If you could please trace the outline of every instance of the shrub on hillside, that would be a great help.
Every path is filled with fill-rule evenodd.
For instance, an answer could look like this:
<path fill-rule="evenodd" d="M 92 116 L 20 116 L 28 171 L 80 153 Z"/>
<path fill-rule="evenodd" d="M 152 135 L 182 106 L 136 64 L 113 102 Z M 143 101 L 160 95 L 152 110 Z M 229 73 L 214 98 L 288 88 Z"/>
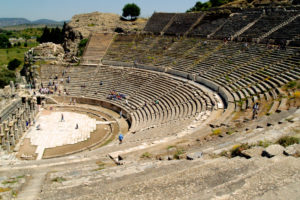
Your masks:
<path fill-rule="evenodd" d="M 276 142 L 279 144 L 284 147 L 286 147 L 294 144 L 298 144 L 300 143 L 300 139 L 295 137 L 287 136 L 285 136 L 281 138 Z"/>
<path fill-rule="evenodd" d="M 82 39 L 79 44 L 78 47 L 78 56 L 82 56 L 85 48 L 87 44 L 88 40 L 89 39 Z"/>
<path fill-rule="evenodd" d="M 3 34 L 0 34 L 0 48 L 10 48 L 12 46 L 10 42 L 9 41 L 7 36 Z"/>
<path fill-rule="evenodd" d="M 16 59 L 11 60 L 8 64 L 8 68 L 7 66 L 8 69 L 13 71 L 19 67 L 21 63 L 21 61 L 15 58 Z"/>
<path fill-rule="evenodd" d="M 9 85 L 10 81 L 15 81 L 16 77 L 14 72 L 7 69 L 3 67 L 4 68 L 0 68 L 0 88 L 2 88 L 7 85 Z"/>

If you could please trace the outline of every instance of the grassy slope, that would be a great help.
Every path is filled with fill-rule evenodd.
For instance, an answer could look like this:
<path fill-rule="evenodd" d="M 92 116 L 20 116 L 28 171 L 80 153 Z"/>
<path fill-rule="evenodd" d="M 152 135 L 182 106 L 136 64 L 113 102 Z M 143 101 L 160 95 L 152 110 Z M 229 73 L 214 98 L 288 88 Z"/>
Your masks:
<path fill-rule="evenodd" d="M 35 42 L 31 42 L 33 43 L 28 43 L 28 47 L 23 47 L 23 45 L 20 47 L 15 47 L 7 49 L 0 49 L 0 66 L 5 65 L 9 63 L 9 61 L 13 60 L 14 58 L 18 59 L 23 63 L 20 65 L 23 65 L 24 59 L 24 53 L 30 49 L 30 48 L 35 46 L 38 44 Z"/>

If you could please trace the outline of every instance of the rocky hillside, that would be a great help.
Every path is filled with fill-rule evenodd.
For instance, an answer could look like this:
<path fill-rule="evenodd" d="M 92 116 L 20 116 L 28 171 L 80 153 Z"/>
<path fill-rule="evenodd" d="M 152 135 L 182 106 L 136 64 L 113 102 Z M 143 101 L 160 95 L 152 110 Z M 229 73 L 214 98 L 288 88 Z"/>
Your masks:
<path fill-rule="evenodd" d="M 74 30 L 79 31 L 84 38 L 88 37 L 90 32 L 94 31 L 99 32 L 114 32 L 114 30 L 118 27 L 122 28 L 125 31 L 136 31 L 143 30 L 144 27 L 147 21 L 147 19 L 143 19 L 141 18 L 135 21 L 125 21 L 121 20 L 119 15 L 110 13 L 106 13 L 94 12 L 93 13 L 81 14 L 76 15 L 72 17 L 72 19 L 68 25 L 74 29 Z"/>

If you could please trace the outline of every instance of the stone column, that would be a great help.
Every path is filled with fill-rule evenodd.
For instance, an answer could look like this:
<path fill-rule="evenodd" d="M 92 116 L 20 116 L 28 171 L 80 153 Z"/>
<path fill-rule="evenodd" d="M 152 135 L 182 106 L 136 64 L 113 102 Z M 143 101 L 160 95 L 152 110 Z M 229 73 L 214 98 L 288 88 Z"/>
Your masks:
<path fill-rule="evenodd" d="M 21 138 L 23 134 L 23 129 L 21 124 L 18 124 L 18 131 Z"/>
<path fill-rule="evenodd" d="M 1 124 L 0 129 L 0 140 L 2 147 L 5 145 L 5 137 L 3 124 Z"/>
<path fill-rule="evenodd" d="M 14 82 L 12 81 L 10 81 L 11 94 L 14 94 L 15 93 L 15 89 Z"/>
<path fill-rule="evenodd" d="M 7 125 L 7 122 L 5 122 L 4 125 L 5 138 L 6 144 L 6 149 L 9 153 L 10 149 L 10 142 L 9 129 Z"/>
<path fill-rule="evenodd" d="M 14 134 L 15 136 L 14 129 L 13 121 L 11 121 L 9 125 L 9 136 L 8 140 L 10 140 L 12 145 L 15 146 L 15 139 Z"/>
<path fill-rule="evenodd" d="M 17 124 L 17 121 L 15 121 L 13 127 L 14 136 L 15 140 L 19 140 L 19 136 Z"/>

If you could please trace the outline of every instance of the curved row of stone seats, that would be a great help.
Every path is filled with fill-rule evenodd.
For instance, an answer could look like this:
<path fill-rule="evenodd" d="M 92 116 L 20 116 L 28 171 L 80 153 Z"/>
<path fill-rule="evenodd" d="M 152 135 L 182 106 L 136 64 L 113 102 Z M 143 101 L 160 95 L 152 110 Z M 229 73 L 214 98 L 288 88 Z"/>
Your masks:
<path fill-rule="evenodd" d="M 164 37 L 157 37 L 157 39 L 150 45 L 146 51 L 148 53 L 139 54 L 135 54 L 136 59 L 138 62 L 147 63 L 153 63 L 157 58 L 159 56 L 167 49 L 171 46 L 176 42 L 176 39 L 173 37 L 166 37 L 162 36 Z"/>
<path fill-rule="evenodd" d="M 175 59 L 174 57 L 175 61 L 169 65 L 174 69 L 178 69 L 180 70 L 182 68 L 186 69 L 187 72 L 189 68 L 190 68 L 194 66 L 202 61 L 207 57 L 208 57 L 213 54 L 219 48 L 223 45 L 223 43 L 219 41 L 209 41 L 210 45 L 207 45 L 207 42 L 204 43 L 204 42 L 200 40 L 196 40 L 197 42 L 196 44 L 192 45 L 190 45 L 190 49 L 189 49 L 182 54 L 179 58 Z"/>
<path fill-rule="evenodd" d="M 137 36 L 135 35 L 124 35 L 118 34 L 120 35 L 115 36 L 114 41 L 110 46 L 110 47 L 106 53 L 106 57 L 110 56 L 110 59 L 119 60 L 119 62 L 122 58 L 121 59 L 120 54 L 124 56 L 124 53 L 126 56 L 126 50 L 130 47 L 128 46 L 132 46 L 133 42 Z"/>
<path fill-rule="evenodd" d="M 53 81 L 56 75 L 59 81 L 62 77 L 63 70 L 66 69 L 62 66 L 56 65 L 47 65 L 47 67 L 43 67 L 41 68 L 40 79 L 43 84 L 44 87 L 48 86 L 49 81 Z"/>
<path fill-rule="evenodd" d="M 175 40 L 174 41 L 168 48 L 165 48 L 163 52 L 162 52 L 158 55 L 151 56 L 155 58 L 153 63 L 154 63 L 155 66 L 168 66 L 172 64 L 175 64 L 176 58 L 180 57 L 185 54 L 187 54 L 189 49 L 198 42 L 201 42 L 197 39 L 180 38 Z"/>
<path fill-rule="evenodd" d="M 253 60 L 247 59 L 251 62 L 242 63 L 234 62 L 231 58 L 231 61 L 233 64 L 232 68 L 229 67 L 227 73 L 224 69 L 224 66 L 221 65 L 203 74 L 202 76 L 208 78 L 217 83 L 221 85 L 225 85 L 230 92 L 235 94 L 233 95 L 236 102 L 240 102 L 242 100 L 247 100 L 247 103 L 243 106 L 250 107 L 255 100 L 254 97 L 260 94 L 266 93 L 266 96 L 269 92 L 272 99 L 277 99 L 279 94 L 277 88 L 279 88 L 290 81 L 300 79 L 299 74 L 291 74 L 290 71 L 294 69 L 299 61 L 297 53 L 292 51 L 286 51 L 274 50 L 274 51 L 265 55 L 256 55 Z M 268 101 L 270 98 L 267 97 Z M 286 75 L 290 74 L 289 76 Z"/>
<path fill-rule="evenodd" d="M 159 42 L 153 46 L 148 46 L 150 49 L 140 52 L 140 58 L 146 55 L 154 59 L 145 60 L 141 59 L 139 64 L 143 64 L 157 66 L 161 66 L 166 68 L 198 75 L 225 87 L 232 95 L 236 103 L 237 110 L 239 106 L 244 100 L 243 108 L 249 107 L 256 101 L 261 98 L 268 100 L 277 99 L 281 94 L 278 89 L 279 88 L 290 81 L 299 79 L 299 72 L 297 74 L 299 52 L 299 48 L 288 48 L 282 51 L 276 47 L 272 47 L 256 44 L 249 44 L 237 42 L 225 42 L 217 40 L 205 40 L 198 38 L 180 38 L 171 42 L 162 43 L 162 47 L 167 44 L 167 48 L 160 47 L 159 51 L 154 50 L 159 46 Z M 130 46 L 126 52 L 136 52 Z M 160 41 L 162 37 L 157 37 L 154 41 Z M 169 41 L 175 38 L 170 37 Z M 165 37 L 163 41 L 168 41 Z M 133 63 L 134 60 L 127 61 Z M 139 49 L 146 49 L 146 47 Z M 105 57 L 109 60 L 111 58 Z"/>
<path fill-rule="evenodd" d="M 197 20 L 204 14 L 200 12 L 196 12 L 198 13 L 179 13 L 175 15 L 171 22 L 172 22 L 171 24 L 164 33 L 164 34 L 169 35 L 183 35 L 191 28 L 193 24 L 197 22 Z"/>
<path fill-rule="evenodd" d="M 276 43 L 283 38 L 287 40 L 292 40 L 295 34 L 297 34 L 297 22 L 293 23 L 295 17 L 299 16 L 299 7 L 288 7 L 280 8 L 276 8 L 255 8 L 243 10 L 241 9 L 226 8 L 222 9 L 213 9 L 209 11 L 194 13 L 179 13 L 175 14 L 171 13 L 154 13 L 148 22 L 145 31 L 156 34 L 161 33 L 168 35 L 178 36 L 182 35 L 206 37 L 209 38 L 222 39 L 226 38 L 250 41 L 258 41 L 261 43 Z M 272 35 L 269 39 L 268 35 L 279 30 L 280 33 Z M 292 29 L 284 28 L 287 26 L 292 27 L 292 24 L 296 25 Z M 153 31 L 150 27 L 160 27 L 157 29 L 153 28 Z M 292 22 L 291 26 L 288 25 Z M 170 17 L 164 17 L 165 15 Z"/>
<path fill-rule="evenodd" d="M 138 59 L 137 57 L 141 55 L 141 52 L 145 52 L 148 48 L 150 46 L 155 42 L 155 37 L 148 35 L 118 35 L 114 41 L 114 42 L 110 47 L 108 51 L 105 56 L 107 60 L 107 58 L 120 61 L 125 61 L 127 62 Z M 128 53 L 128 48 L 132 49 L 132 51 Z"/>
<path fill-rule="evenodd" d="M 200 23 L 195 26 L 188 35 L 192 36 L 196 36 L 205 37 L 205 38 L 209 35 L 213 33 L 226 22 L 228 17 L 229 17 L 229 14 L 225 13 L 216 13 L 212 12 L 210 13 L 208 12 L 203 18 L 200 22 Z"/>
<path fill-rule="evenodd" d="M 276 41 L 280 42 L 280 40 L 291 40 L 297 36 L 299 36 L 300 18 L 300 17 L 297 17 L 297 18 L 287 25 L 280 29 L 279 29 L 268 36 L 267 39 L 272 39 Z"/>
<path fill-rule="evenodd" d="M 275 12 L 271 12 L 263 15 L 262 16 L 256 23 L 242 34 L 241 33 L 240 37 L 249 38 L 257 38 L 265 33 L 266 33 L 272 29 L 273 28 L 288 20 L 290 18 L 299 13 L 297 12 L 279 11 Z M 287 32 L 289 35 L 290 30 Z"/>
<path fill-rule="evenodd" d="M 225 24 L 211 37 L 218 39 L 229 38 L 233 36 L 237 32 L 248 25 L 249 24 L 260 17 L 261 13 L 262 12 L 246 12 L 242 13 L 235 13 L 233 16 L 229 17 Z M 270 27 L 267 28 L 271 29 Z"/>
<path fill-rule="evenodd" d="M 73 97 L 83 97 L 102 100 L 119 106 L 130 112 L 132 119 L 132 131 L 137 131 L 151 129 L 155 127 L 159 128 L 167 125 L 175 120 L 179 121 L 192 122 L 199 115 L 208 111 L 212 111 L 217 108 L 217 101 L 209 91 L 205 91 L 201 88 L 190 84 L 184 80 L 175 79 L 169 75 L 132 68 L 128 68 L 105 66 L 75 66 L 69 68 L 67 74 L 70 78 L 70 83 L 66 83 L 65 87 L 70 95 L 69 98 Z M 126 95 L 126 100 L 110 100 L 106 98 L 112 90 Z M 84 83 L 85 87 L 81 87 Z M 176 128 L 177 132 L 180 129 Z"/>
<path fill-rule="evenodd" d="M 194 117 L 204 109 L 211 109 L 212 105 L 208 98 L 205 99 L 204 96 L 193 97 L 192 95 L 194 94 L 192 90 L 189 92 L 187 86 L 183 85 L 174 90 L 156 99 L 159 100 L 159 104 L 151 103 L 146 105 L 134 112 L 134 114 L 143 116 L 143 120 L 140 120 L 138 128 L 142 128 L 159 125 L 163 123 L 168 123 L 174 120 L 178 120 L 187 118 Z M 205 101 L 208 101 L 207 106 L 205 105 Z M 147 124 L 144 123 L 147 122 Z"/>
<path fill-rule="evenodd" d="M 148 21 L 144 29 L 146 31 L 151 32 L 157 34 L 161 33 L 162 32 L 164 28 L 175 15 L 175 13 L 154 13 Z"/>

